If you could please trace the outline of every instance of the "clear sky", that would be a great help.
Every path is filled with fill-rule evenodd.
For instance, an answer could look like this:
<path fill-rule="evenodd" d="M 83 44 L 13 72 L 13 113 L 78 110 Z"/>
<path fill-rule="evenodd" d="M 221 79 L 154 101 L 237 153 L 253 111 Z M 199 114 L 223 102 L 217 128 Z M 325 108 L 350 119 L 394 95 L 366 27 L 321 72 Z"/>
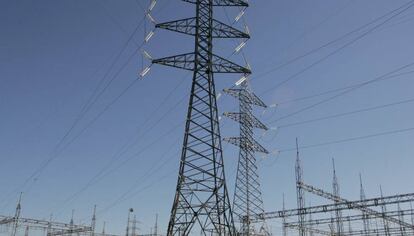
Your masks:
<path fill-rule="evenodd" d="M 144 80 L 136 80 L 143 64 L 140 53 L 136 51 L 147 31 L 153 27 L 150 23 L 140 24 L 144 14 L 140 6 L 147 6 L 149 1 L 115 0 L 0 0 L 0 215 L 12 215 L 19 193 L 23 191 L 22 216 L 48 219 L 51 212 L 58 221 L 70 221 L 71 210 L 75 208 L 75 222 L 89 222 L 94 204 L 98 205 L 98 230 L 107 221 L 107 232 L 124 233 L 128 208 L 134 208 L 143 231 L 148 233 L 158 212 L 160 231 L 165 232 L 175 189 L 191 76 L 186 72 L 154 65 Z M 326 145 L 301 149 L 306 182 L 331 191 L 331 158 L 335 158 L 342 195 L 352 200 L 359 197 L 358 173 L 362 172 L 367 196 L 377 196 L 380 183 L 386 195 L 413 191 L 414 131 L 391 133 L 414 127 L 413 92 L 413 65 L 397 72 L 400 76 L 355 86 L 374 79 L 414 62 L 414 7 L 381 24 L 390 15 L 358 31 L 354 30 L 405 4 L 408 0 L 267 0 L 251 1 L 245 17 L 252 37 L 243 51 L 252 67 L 252 88 L 268 104 L 282 103 L 275 109 L 257 110 L 256 115 L 271 127 L 280 127 L 276 132 L 270 131 L 260 139 L 261 130 L 256 132 L 261 143 L 271 151 L 282 150 L 281 154 L 260 158 L 259 164 L 265 210 L 281 210 L 282 192 L 286 195 L 287 208 L 295 208 L 294 165 L 295 152 L 290 151 L 298 136 L 300 146 L 334 142 Z M 154 58 L 192 51 L 192 38 L 157 30 L 145 48 Z M 152 16 L 159 22 L 194 16 L 193 5 L 176 0 L 159 0 Z M 233 193 L 238 150 L 224 144 L 224 154 L 228 186 Z M 216 43 L 216 53 L 227 57 L 237 45 L 233 40 Z M 217 90 L 232 86 L 239 76 L 216 75 Z M 237 105 L 232 97 L 222 96 L 218 102 L 220 112 L 235 110 Z M 222 137 L 237 135 L 237 123 L 222 119 Z M 294 102 L 284 102 L 350 86 L 355 89 L 346 93 L 342 90 Z M 292 126 L 286 126 L 294 123 L 361 110 L 370 110 Z M 348 36 L 297 60 L 292 60 L 352 31 Z M 216 16 L 226 23 L 223 9 L 216 9 Z M 233 19 L 237 14 L 236 10 L 228 8 L 227 13 Z M 230 57 L 242 64 L 241 54 Z M 279 232 L 277 221 L 272 223 L 273 231 Z M 371 136 L 350 142 L 350 138 Z M 127 40 L 137 27 L 133 40 Z M 313 203 L 320 201 L 310 197 Z M 348 142 L 333 143 L 340 140 Z"/>

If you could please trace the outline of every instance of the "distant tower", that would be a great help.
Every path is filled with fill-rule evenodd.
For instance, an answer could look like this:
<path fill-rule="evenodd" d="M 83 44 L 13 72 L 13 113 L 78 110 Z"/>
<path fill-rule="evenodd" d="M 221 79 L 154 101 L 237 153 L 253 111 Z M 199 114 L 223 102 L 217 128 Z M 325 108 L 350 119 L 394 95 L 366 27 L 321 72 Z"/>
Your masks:
<path fill-rule="evenodd" d="M 158 234 L 158 214 L 156 214 L 156 216 L 154 228 L 154 235 L 157 236 Z"/>
<path fill-rule="evenodd" d="M 264 213 L 262 196 L 255 153 L 259 152 L 267 154 L 270 153 L 254 139 L 254 127 L 265 130 L 269 129 L 252 114 L 253 110 L 253 106 L 268 107 L 250 89 L 248 78 L 244 77 L 239 88 L 226 89 L 223 91 L 239 100 L 239 112 L 228 112 L 224 113 L 225 116 L 240 123 L 240 137 L 225 138 L 224 140 L 239 147 L 239 152 L 238 167 L 237 171 L 233 205 L 233 211 L 236 216 L 235 221 L 240 224 L 239 231 L 240 235 L 268 234 L 268 232 L 260 232 L 256 230 L 264 229 L 261 231 L 266 231 L 264 220 L 252 224 L 251 220 L 253 217 Z"/>
<path fill-rule="evenodd" d="M 364 212 L 363 215 L 363 224 L 364 234 L 367 236 L 369 235 L 370 227 L 369 215 L 368 214 Z M 359 176 L 360 184 L 360 200 L 365 200 L 366 198 L 364 189 L 362 181 L 362 176 L 360 172 Z M 364 202 L 363 205 L 365 205 Z"/>
<path fill-rule="evenodd" d="M 249 74 L 250 70 L 236 64 L 213 53 L 213 38 L 249 38 L 249 35 L 213 18 L 213 10 L 217 7 L 245 7 L 249 5 L 243 0 L 182 0 L 195 5 L 195 16 L 189 18 L 157 24 L 156 27 L 188 35 L 195 36 L 194 52 L 153 60 L 152 63 L 188 70 L 193 72 L 192 84 L 188 109 L 177 185 L 167 232 L 167 236 L 178 235 L 187 235 L 201 232 L 202 235 L 235 235 L 234 226 L 224 171 L 224 167 L 215 88 L 214 73 L 234 73 Z"/>
<path fill-rule="evenodd" d="M 95 235 L 96 221 L 96 205 L 94 205 L 93 214 L 91 224 L 91 236 L 94 236 Z"/>
<path fill-rule="evenodd" d="M 72 235 L 74 227 L 74 211 L 76 210 L 72 209 L 71 219 L 69 225 L 70 223 L 70 234 L 68 235 Z"/>
<path fill-rule="evenodd" d="M 103 236 L 107 235 L 106 234 L 105 230 L 106 224 L 105 220 L 103 223 L 102 234 Z"/>
<path fill-rule="evenodd" d="M 282 223 L 283 224 L 282 227 L 282 236 L 287 236 L 287 229 L 286 222 L 287 224 L 286 219 L 286 218 L 284 214 L 286 212 L 284 212 L 286 208 L 285 207 L 285 196 L 283 193 L 283 199 L 282 208 L 283 212 Z"/>
<path fill-rule="evenodd" d="M 21 205 L 22 193 L 20 193 L 20 194 L 16 208 L 14 219 L 14 222 L 11 234 L 11 236 L 15 236 L 17 232 L 19 224 L 19 221 L 21 213 Z"/>
<path fill-rule="evenodd" d="M 384 218 L 382 218 L 384 227 L 385 235 L 386 236 L 390 236 L 390 232 L 389 225 L 388 221 Z M 381 207 L 381 212 L 384 216 L 385 215 L 387 211 L 386 204 L 382 204 Z M 383 194 L 382 187 L 380 184 L 380 194 L 382 199 L 382 203 L 386 203 L 385 202 L 383 198 L 384 197 Z"/>
<path fill-rule="evenodd" d="M 305 204 L 304 191 L 302 187 L 303 181 L 303 173 L 299 152 L 298 139 L 296 138 L 296 156 L 295 173 L 296 181 L 297 201 L 297 205 L 299 212 L 298 216 L 299 228 L 299 236 L 304 236 L 306 235 L 306 231 L 304 227 L 305 218 L 305 214 L 307 214 L 302 210 L 305 206 Z"/>
<path fill-rule="evenodd" d="M 131 219 L 130 221 L 131 216 L 131 212 L 132 214 L 134 210 L 132 209 L 134 208 L 130 208 L 128 211 L 127 225 L 126 230 L 126 236 L 129 236 L 130 232 L 129 233 L 130 229 L 130 225 Z"/>
<path fill-rule="evenodd" d="M 333 188 L 333 195 L 338 198 L 340 197 L 340 191 L 338 179 L 336 174 L 335 163 L 334 159 L 332 159 L 333 171 L 333 180 L 332 184 Z M 336 233 L 338 236 L 342 235 L 344 231 L 343 226 L 342 211 L 338 209 L 335 210 L 336 220 L 336 225 L 337 229 Z M 334 200 L 335 204 L 338 204 L 339 202 L 338 200 Z"/>

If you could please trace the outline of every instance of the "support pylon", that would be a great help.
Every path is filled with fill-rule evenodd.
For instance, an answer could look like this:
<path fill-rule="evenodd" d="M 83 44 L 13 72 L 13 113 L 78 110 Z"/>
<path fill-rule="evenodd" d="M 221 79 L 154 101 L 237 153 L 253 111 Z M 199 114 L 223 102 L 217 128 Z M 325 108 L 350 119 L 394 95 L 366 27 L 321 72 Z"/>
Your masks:
<path fill-rule="evenodd" d="M 240 235 L 248 236 L 251 235 L 268 235 L 267 228 L 264 219 L 253 224 L 251 221 L 252 216 L 264 214 L 262 197 L 255 152 L 261 152 L 266 154 L 270 153 L 254 139 L 254 128 L 258 128 L 268 130 L 268 128 L 252 114 L 254 105 L 266 108 L 267 106 L 251 91 L 248 78 L 245 77 L 239 88 L 227 89 L 223 91 L 239 100 L 239 112 L 225 112 L 223 115 L 240 123 L 240 137 L 225 138 L 224 140 L 239 147 L 239 155 L 233 206 L 233 212 L 235 216 L 235 222 L 239 224 L 238 231 Z"/>
<path fill-rule="evenodd" d="M 248 34 L 238 30 L 213 18 L 213 10 L 217 7 L 231 6 L 236 7 L 248 7 L 247 3 L 242 0 L 182 0 L 195 5 L 195 17 L 180 20 L 157 24 L 156 27 L 194 36 L 195 40 L 194 52 L 153 60 L 153 63 L 169 66 L 192 71 L 193 75 L 190 99 L 189 103 L 177 185 L 167 232 L 167 236 L 176 235 L 188 235 L 193 232 L 201 232 L 201 235 L 235 235 L 233 218 L 226 184 L 219 124 L 214 77 L 214 73 L 234 73 L 249 74 L 250 70 L 221 57 L 213 54 L 213 38 L 249 38 Z"/>

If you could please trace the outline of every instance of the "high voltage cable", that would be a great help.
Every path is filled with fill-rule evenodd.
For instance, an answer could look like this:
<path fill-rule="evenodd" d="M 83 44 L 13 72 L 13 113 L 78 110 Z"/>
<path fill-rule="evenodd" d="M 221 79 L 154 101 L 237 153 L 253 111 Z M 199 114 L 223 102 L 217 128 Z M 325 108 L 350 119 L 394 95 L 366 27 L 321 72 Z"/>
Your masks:
<path fill-rule="evenodd" d="M 140 149 L 140 151 L 131 156 L 120 163 L 114 168 L 108 171 L 105 171 L 110 167 L 106 166 L 103 168 L 94 176 L 92 178 L 87 184 L 78 191 L 65 200 L 63 204 L 66 204 L 72 201 L 77 197 L 83 192 L 87 190 L 88 188 L 97 183 L 102 179 L 104 178 L 126 164 L 129 161 L 141 154 L 146 150 L 152 146 L 159 142 L 160 139 L 170 134 L 178 128 L 181 127 L 181 124 L 178 124 L 171 129 L 161 135 L 148 145 L 147 145 Z M 167 114 L 169 114 L 172 110 L 176 108 L 176 106 L 172 106 L 160 119 L 145 132 L 146 133 L 148 132 L 157 125 L 161 120 L 165 118 Z M 126 151 L 125 151 L 117 155 L 113 156 L 111 162 L 110 160 L 110 165 L 112 165 L 115 160 L 123 155 Z M 178 104 L 175 105 L 179 105 L 182 101 L 181 99 Z"/>
<path fill-rule="evenodd" d="M 91 184 L 89 185 L 84 186 L 84 188 L 77 192 L 69 198 L 65 200 L 64 204 L 60 204 L 59 208 L 62 212 L 63 211 L 65 204 L 69 203 L 78 197 L 80 193 L 84 191 L 92 185 L 96 184 L 101 179 L 105 177 L 108 173 L 109 172 L 105 173 L 105 176 L 102 176 L 96 179 L 95 182 L 88 182 Z M 144 175 L 138 178 L 136 178 L 140 181 L 136 181 L 133 186 L 136 186 L 137 184 L 142 182 L 146 180 L 148 176 L 149 174 L 149 176 L 156 172 L 157 171 L 151 171 L 155 168 L 154 164 Z M 173 145 L 172 145 L 168 148 L 166 152 L 165 152 L 161 155 L 161 159 L 158 161 L 162 161 L 167 157 L 169 157 L 168 153 L 172 150 L 172 148 L 176 146 L 176 142 L 173 142 Z M 158 138 L 138 152 L 137 154 L 140 154 L 147 149 L 160 141 L 160 138 Z M 180 125 L 174 127 L 161 137 L 164 137 L 170 134 L 174 131 L 177 130 L 175 129 L 182 126 Z M 161 164 L 157 169 L 158 169 L 162 168 L 165 164 Z M 133 187 L 132 187 L 128 189 L 132 192 Z M 135 155 L 131 155 L 134 156 L 135 158 Z"/>
<path fill-rule="evenodd" d="M 15 192 L 26 186 L 29 182 L 31 180 L 40 174 L 60 153 L 59 148 L 67 138 L 72 132 L 79 122 L 96 102 L 103 93 L 109 86 L 112 82 L 119 74 L 122 69 L 127 65 L 132 58 L 132 56 L 129 58 L 127 63 L 123 65 L 119 71 L 115 74 L 109 82 L 97 96 L 99 89 L 125 50 L 127 46 L 144 21 L 146 16 L 144 16 L 125 43 L 123 45 L 122 49 L 117 55 L 105 74 L 100 80 L 89 98 L 86 103 L 82 106 L 81 111 L 72 124 L 59 141 L 54 147 L 50 157 L 42 162 L 39 168 L 38 168 L 17 188 L 8 194 L 7 194 L 6 198 Z M 130 85 L 127 90 L 132 86 Z M 141 48 L 144 44 L 141 44 Z M 139 48 L 138 51 L 141 49 Z"/>
<path fill-rule="evenodd" d="M 301 149 L 306 149 L 335 144 L 341 143 L 350 142 L 358 140 L 365 139 L 382 136 L 390 135 L 394 134 L 410 132 L 414 131 L 414 127 L 410 127 L 412 128 L 401 129 L 389 131 L 378 133 L 361 136 L 354 137 L 343 139 L 331 141 L 315 144 L 300 146 L 298 147 Z M 296 147 L 294 148 L 290 148 L 282 149 L 279 151 L 280 153 L 287 152 L 296 151 Z"/>
<path fill-rule="evenodd" d="M 276 105 L 288 104 L 289 103 L 297 102 L 325 95 L 341 91 L 345 90 L 350 88 L 357 87 L 365 82 L 361 83 L 359 83 L 351 85 L 333 89 L 322 92 L 321 92 L 314 94 L 296 98 L 279 102 L 276 103 Z M 401 76 L 414 73 L 414 70 L 410 71 L 404 72 L 377 80 L 376 82 L 378 82 L 390 79 L 397 78 Z"/>
<path fill-rule="evenodd" d="M 32 179 L 39 175 L 43 169 L 47 167 L 50 162 L 57 158 L 60 153 L 70 145 L 66 144 L 59 152 L 58 149 L 66 139 L 70 133 L 71 133 L 78 123 L 85 115 L 96 102 L 99 98 L 106 90 L 120 73 L 129 63 L 131 59 L 132 59 L 136 52 L 129 57 L 127 61 L 115 74 L 109 81 L 101 91 L 97 94 L 99 89 L 115 65 L 118 61 L 130 42 L 133 41 L 136 45 L 136 42 L 132 40 L 134 36 L 145 20 L 146 16 L 145 14 L 144 16 L 138 24 L 137 26 L 124 44 L 121 50 L 117 55 L 113 62 L 105 74 L 101 79 L 92 94 L 87 101 L 83 106 L 80 113 L 62 138 L 55 147 L 53 153 L 57 153 L 56 155 L 44 161 L 38 169 L 17 189 L 9 194 L 7 195 L 9 196 L 20 189 L 24 187 Z M 88 128 L 100 117 L 117 101 L 135 84 L 136 80 L 131 83 L 108 105 L 90 122 L 84 127 L 79 134 L 68 143 L 72 143 Z M 137 52 L 144 46 L 145 42 L 142 42 L 142 44 L 138 46 Z M 112 21 L 114 19 L 111 17 Z M 116 25 L 120 26 L 119 24 Z"/>
<path fill-rule="evenodd" d="M 310 109 L 327 102 L 337 98 L 355 90 L 367 85 L 384 78 L 397 72 L 404 69 L 414 65 L 414 62 L 412 62 L 396 69 L 381 76 L 377 77 L 373 79 L 360 84 L 358 86 L 352 87 L 340 93 L 322 100 L 309 106 L 305 107 L 294 112 L 290 113 L 275 120 L 269 123 L 279 122 L 277 121 L 279 121 L 295 115 Z"/>
<path fill-rule="evenodd" d="M 341 7 L 340 7 L 335 11 L 327 16 L 318 23 L 315 25 L 310 28 L 312 29 L 307 30 L 301 34 L 300 35 L 300 36 L 293 40 L 286 48 L 282 49 L 282 53 L 285 53 L 296 44 L 300 40 L 305 38 L 308 34 L 314 31 L 335 16 L 336 16 L 351 5 L 355 0 L 349 0 L 348 3 Z M 301 56 L 299 56 L 279 65 L 273 69 L 258 75 L 260 76 L 264 75 L 282 68 L 294 62 L 295 61 L 301 59 L 298 57 L 305 57 L 308 53 L 311 54 L 313 50 L 310 52 L 306 53 Z M 322 49 L 322 48 L 326 46 L 321 46 L 314 50 Z M 265 61 L 269 60 L 273 55 L 264 60 Z M 330 45 L 325 45 L 328 46 Z M 291 62 L 288 61 L 293 61 Z"/>
<path fill-rule="evenodd" d="M 375 110 L 392 107 L 398 105 L 414 102 L 414 98 L 412 99 L 404 100 L 392 103 L 385 104 L 377 106 L 370 107 L 347 112 L 321 117 L 298 122 L 290 123 L 278 126 L 277 128 L 285 128 L 299 125 L 306 124 L 319 121 L 335 118 L 346 116 L 359 113 L 364 112 Z"/>
<path fill-rule="evenodd" d="M 401 6 L 396 9 L 390 11 L 385 14 L 380 16 L 369 22 L 351 31 L 350 31 L 343 35 L 324 44 L 307 52 L 289 60 L 279 65 L 274 68 L 264 72 L 257 74 L 259 75 L 255 77 L 255 79 L 259 79 L 258 77 L 262 78 L 264 76 L 274 71 L 278 70 L 299 60 L 318 51 L 336 43 L 349 36 L 363 29 L 380 20 L 390 14 L 404 7 L 408 4 L 411 2 L 409 2 Z"/>
<path fill-rule="evenodd" d="M 386 19 L 382 22 L 369 29 L 362 34 L 360 35 L 331 52 L 325 56 L 305 67 L 294 74 L 290 76 L 286 79 L 280 82 L 274 86 L 265 90 L 262 94 L 265 94 L 274 90 L 291 80 L 296 78 L 300 75 L 317 65 L 322 62 L 334 55 L 338 53 L 347 47 L 358 41 L 371 33 L 391 20 L 404 12 L 414 6 L 414 1 L 410 1 L 409 4 L 404 4 L 409 6 L 402 7 L 403 9 L 393 15 L 392 15 Z M 258 75 L 260 76 L 255 77 L 256 79 L 262 75 Z M 392 11 L 393 12 L 397 10 Z"/>

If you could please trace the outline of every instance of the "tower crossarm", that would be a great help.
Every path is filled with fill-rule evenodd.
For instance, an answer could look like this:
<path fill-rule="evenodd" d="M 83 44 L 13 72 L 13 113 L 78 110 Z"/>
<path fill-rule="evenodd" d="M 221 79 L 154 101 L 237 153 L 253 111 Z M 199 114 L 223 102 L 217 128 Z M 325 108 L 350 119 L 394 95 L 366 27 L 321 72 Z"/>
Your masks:
<path fill-rule="evenodd" d="M 196 17 L 191 17 L 193 18 L 188 18 L 184 19 L 161 23 L 156 25 L 155 27 L 172 31 L 189 35 L 195 36 L 196 32 Z M 215 38 L 243 38 L 247 39 L 250 38 L 249 34 L 243 32 L 237 29 L 233 28 L 233 27 L 222 22 L 217 20 L 213 20 L 212 37 Z M 203 30 L 208 30 L 206 29 L 200 28 Z"/>
<path fill-rule="evenodd" d="M 213 6 L 233 6 L 248 7 L 248 3 L 242 0 L 213 0 L 212 3 Z M 195 4 L 197 3 L 197 0 L 182 0 L 182 1 Z"/>
<path fill-rule="evenodd" d="M 224 138 L 224 142 L 225 141 L 234 145 L 243 148 L 244 146 L 242 145 L 247 145 L 247 149 L 248 148 L 255 152 L 259 152 L 267 154 L 269 153 L 265 148 L 256 141 L 254 140 L 249 140 L 245 138 L 239 137 L 231 137 L 229 138 Z"/>
<path fill-rule="evenodd" d="M 268 128 L 259 120 L 254 116 L 251 114 L 236 112 L 226 112 L 222 114 L 231 119 L 237 121 L 235 122 L 240 122 L 241 120 L 245 120 L 247 119 L 252 126 L 253 127 L 261 129 L 268 130 Z"/>
<path fill-rule="evenodd" d="M 167 66 L 173 67 L 186 70 L 193 71 L 195 67 L 195 53 L 187 53 L 158 59 L 152 61 L 152 63 Z M 211 68 L 213 73 L 237 73 L 250 74 L 251 72 L 250 70 L 217 55 L 212 55 L 212 66 Z M 198 64 L 201 62 L 197 62 Z"/>
<path fill-rule="evenodd" d="M 253 105 L 254 105 L 266 108 L 267 106 L 261 99 L 252 92 L 248 91 L 249 90 L 241 89 L 231 88 L 229 89 L 224 89 L 223 92 L 237 98 L 240 98 L 240 96 L 244 96 L 248 98 L 247 101 L 249 103 Z"/>
<path fill-rule="evenodd" d="M 356 203 L 345 199 L 333 194 L 317 188 L 306 184 L 302 182 L 300 183 L 299 183 L 304 190 L 322 197 L 336 202 L 337 203 L 353 204 L 354 208 L 360 210 L 365 213 L 371 215 L 382 215 L 382 213 L 369 208 L 367 208 L 365 204 Z M 395 218 L 384 215 L 383 218 L 391 222 L 396 223 L 402 226 L 409 228 L 414 229 L 414 225 L 408 223 Z"/>

